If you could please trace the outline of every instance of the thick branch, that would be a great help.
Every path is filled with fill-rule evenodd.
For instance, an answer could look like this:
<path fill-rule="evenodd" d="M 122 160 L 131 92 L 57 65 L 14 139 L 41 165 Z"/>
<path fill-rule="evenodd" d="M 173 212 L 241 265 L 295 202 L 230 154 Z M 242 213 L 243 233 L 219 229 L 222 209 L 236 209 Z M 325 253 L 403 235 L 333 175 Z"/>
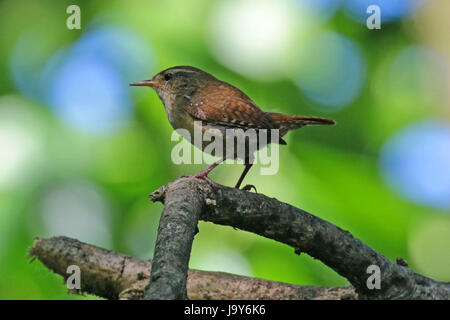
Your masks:
<path fill-rule="evenodd" d="M 150 272 L 152 265 L 152 261 L 143 261 L 65 237 L 55 237 L 51 238 L 36 238 L 33 245 L 30 249 L 30 256 L 39 260 L 48 268 L 63 277 L 65 282 L 70 275 L 66 273 L 67 267 L 71 265 L 78 265 L 81 270 L 81 291 L 109 299 L 141 299 L 150 277 Z M 187 290 L 189 299 L 205 299 L 224 300 L 237 299 L 242 300 L 275 299 L 285 300 L 290 299 L 355 299 L 356 295 L 352 287 L 339 287 L 333 288 L 310 286 L 301 286 L 254 278 L 240 276 L 219 272 L 211 272 L 195 270 L 188 270 Z"/>
<path fill-rule="evenodd" d="M 173 187 L 166 191 L 166 196 L 165 206 L 161 216 L 153 261 L 153 268 L 151 273 L 150 282 L 145 291 L 144 298 L 149 300 L 162 299 L 187 299 L 186 284 L 189 260 L 193 241 L 202 207 L 203 200 L 198 195 L 194 184 L 191 182 L 188 189 L 185 184 L 174 184 Z"/>
<path fill-rule="evenodd" d="M 436 281 L 415 273 L 406 267 L 394 263 L 359 240 L 355 238 L 348 232 L 302 210 L 263 195 L 243 191 L 222 186 L 212 188 L 203 180 L 182 178 L 162 187 L 150 195 L 151 201 L 161 201 L 167 204 L 178 202 L 185 209 L 190 207 L 196 213 L 189 218 L 193 223 L 199 214 L 202 220 L 230 226 L 258 234 L 292 246 L 298 252 L 304 252 L 315 258 L 320 260 L 341 275 L 348 279 L 362 298 L 385 299 L 450 299 L 450 284 Z M 372 265 L 377 265 L 381 271 L 381 289 L 369 290 L 367 286 L 368 275 L 367 268 Z M 190 246 L 183 256 L 190 254 Z M 185 192 L 172 192 L 173 188 Z M 169 210 L 167 206 L 165 211 Z"/>
<path fill-rule="evenodd" d="M 265 196 L 220 186 L 212 189 L 210 185 L 198 179 L 179 179 L 157 190 L 150 196 L 153 201 L 164 201 L 165 207 L 159 230 L 158 241 L 154 254 L 160 261 L 153 266 L 152 280 L 146 292 L 151 299 L 186 298 L 186 276 L 188 297 L 194 299 L 312 299 L 356 298 L 353 288 L 325 288 L 293 285 L 212 272 L 192 271 L 187 275 L 187 265 L 198 217 L 203 220 L 242 229 L 292 246 L 296 252 L 302 251 L 320 260 L 346 278 L 355 288 L 359 298 L 390 299 L 450 299 L 450 284 L 436 281 L 413 272 L 403 263 L 395 264 L 347 232 L 304 211 Z M 35 244 L 30 250 L 31 256 L 39 258 L 46 266 L 66 278 L 67 266 L 75 264 L 82 269 L 82 291 L 113 299 L 119 298 L 130 299 L 142 297 L 145 285 L 149 282 L 151 263 L 142 261 L 64 237 L 47 239 L 36 239 Z M 381 289 L 369 290 L 366 285 L 368 276 L 367 267 L 371 265 L 377 265 L 381 271 Z"/>

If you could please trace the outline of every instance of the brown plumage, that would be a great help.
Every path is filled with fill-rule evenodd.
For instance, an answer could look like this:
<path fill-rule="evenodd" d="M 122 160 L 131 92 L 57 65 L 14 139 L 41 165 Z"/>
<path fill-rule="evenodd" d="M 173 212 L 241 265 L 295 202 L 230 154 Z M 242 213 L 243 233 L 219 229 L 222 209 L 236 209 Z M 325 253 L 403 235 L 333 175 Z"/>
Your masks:
<path fill-rule="evenodd" d="M 215 81 L 211 81 L 206 85 L 198 89 L 192 97 L 186 109 L 193 117 L 210 122 L 231 126 L 246 128 L 274 129 L 274 124 L 270 117 L 259 108 L 251 99 L 238 89 L 226 83 L 215 79 Z"/>
<path fill-rule="evenodd" d="M 306 125 L 331 125 L 335 124 L 335 121 L 330 119 L 326 118 L 311 116 L 306 116 L 288 115 L 279 113 L 275 113 L 267 112 L 268 115 L 274 123 L 276 127 L 280 130 L 280 135 L 283 136 L 290 130 L 298 129 Z"/>
<path fill-rule="evenodd" d="M 253 129 L 257 131 L 264 129 L 268 130 L 269 134 L 271 129 L 279 129 L 279 144 L 287 144 L 282 138 L 288 131 L 297 129 L 306 125 L 315 124 L 331 125 L 335 123 L 333 120 L 319 117 L 290 115 L 262 111 L 245 93 L 230 84 L 219 80 L 210 74 L 197 68 L 186 66 L 177 66 L 162 71 L 149 80 L 134 83 L 130 85 L 137 86 L 148 86 L 154 88 L 164 105 L 169 121 L 174 129 L 188 129 L 192 138 L 197 121 L 201 121 L 203 133 L 209 129 L 219 129 L 225 142 L 226 129 Z M 246 167 L 235 188 L 239 188 L 243 179 L 252 165 L 253 154 L 245 154 L 244 159 Z M 201 172 L 192 176 L 204 179 L 213 184 L 216 184 L 206 176 L 216 166 L 226 158 L 226 157 Z M 203 150 L 210 142 L 203 141 L 202 145 L 195 146 Z M 230 157 L 239 157 L 235 151 Z M 246 147 L 250 141 L 245 140 Z"/>

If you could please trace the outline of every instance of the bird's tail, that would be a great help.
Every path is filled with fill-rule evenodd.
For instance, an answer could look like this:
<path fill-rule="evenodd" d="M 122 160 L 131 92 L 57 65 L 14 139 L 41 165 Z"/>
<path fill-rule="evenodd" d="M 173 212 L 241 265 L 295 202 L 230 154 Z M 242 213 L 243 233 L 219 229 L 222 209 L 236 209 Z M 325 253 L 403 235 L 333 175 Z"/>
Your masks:
<path fill-rule="evenodd" d="M 274 123 L 279 128 L 283 136 L 287 131 L 300 128 L 306 125 L 331 125 L 335 124 L 335 121 L 331 119 L 319 117 L 311 116 L 305 116 L 289 115 L 277 113 L 270 113 L 269 111 L 268 115 Z"/>

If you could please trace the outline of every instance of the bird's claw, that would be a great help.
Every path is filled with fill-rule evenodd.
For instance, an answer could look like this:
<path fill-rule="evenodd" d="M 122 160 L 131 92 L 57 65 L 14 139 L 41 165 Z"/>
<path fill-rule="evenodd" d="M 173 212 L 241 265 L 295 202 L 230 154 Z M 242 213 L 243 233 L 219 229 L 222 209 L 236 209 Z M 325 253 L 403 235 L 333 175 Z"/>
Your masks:
<path fill-rule="evenodd" d="M 211 187 L 215 188 L 219 188 L 219 184 L 215 182 L 207 176 L 202 176 L 204 177 L 198 177 L 201 179 L 205 180 Z"/>
<path fill-rule="evenodd" d="M 218 188 L 219 186 L 219 184 L 218 184 L 211 179 L 206 175 L 201 173 L 197 173 L 199 174 L 187 175 L 182 175 L 178 178 L 195 178 L 203 180 L 207 182 L 210 186 L 214 188 Z"/>
<path fill-rule="evenodd" d="M 255 193 L 258 193 L 256 187 L 254 185 L 250 185 L 248 184 L 244 186 L 241 190 L 246 191 L 251 191 L 253 188 L 255 191 Z"/>

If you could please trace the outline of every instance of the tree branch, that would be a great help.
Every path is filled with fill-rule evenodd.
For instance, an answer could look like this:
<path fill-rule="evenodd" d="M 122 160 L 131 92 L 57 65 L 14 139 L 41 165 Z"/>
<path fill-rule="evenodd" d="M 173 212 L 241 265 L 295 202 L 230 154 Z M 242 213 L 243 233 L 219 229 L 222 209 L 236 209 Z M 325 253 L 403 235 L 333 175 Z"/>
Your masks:
<path fill-rule="evenodd" d="M 46 267 L 63 277 L 65 283 L 70 274 L 66 273 L 68 265 L 78 265 L 81 270 L 81 291 L 109 299 L 142 299 L 144 290 L 149 281 L 153 261 L 143 261 L 66 237 L 53 237 L 51 238 L 36 238 L 29 252 L 31 258 L 40 260 Z M 324 287 L 295 285 L 279 282 L 241 276 L 220 272 L 213 272 L 194 270 L 188 270 L 187 291 L 189 299 L 237 300 L 248 300 L 271 299 L 281 300 L 296 299 L 356 299 L 356 295 L 352 287 L 338 287 L 332 288 Z"/>
<path fill-rule="evenodd" d="M 401 260 L 397 265 L 346 231 L 306 212 L 272 198 L 223 186 L 212 187 L 200 179 L 182 178 L 161 187 L 150 195 L 151 201 L 162 201 L 165 206 L 160 222 L 152 269 L 150 272 L 151 262 L 138 260 L 68 238 L 37 239 L 30 251 L 31 256 L 36 257 L 52 270 L 67 279 L 66 268 L 73 263 L 82 269 L 82 290 L 111 299 L 121 298 L 126 299 L 140 298 L 153 299 L 211 299 L 342 299 L 346 298 L 373 299 L 450 299 L 450 283 L 439 282 L 411 271 Z M 304 252 L 321 261 L 347 279 L 353 287 L 330 288 L 303 286 L 243 277 L 222 273 L 188 270 L 188 263 L 193 239 L 199 219 L 248 231 L 292 246 L 296 253 Z M 367 285 L 367 268 L 374 265 L 380 269 L 381 288 L 370 290 Z"/>
<path fill-rule="evenodd" d="M 174 184 L 172 188 L 166 190 L 166 199 L 164 209 L 161 216 L 153 261 L 153 270 L 151 274 L 150 282 L 145 291 L 144 298 L 149 300 L 162 299 L 187 299 L 186 285 L 189 260 L 193 241 L 202 207 L 202 200 L 195 192 L 194 184 L 189 189 L 183 184 Z"/>
<path fill-rule="evenodd" d="M 360 298 L 379 299 L 450 299 L 450 284 L 436 281 L 413 272 L 408 267 L 394 263 L 359 240 L 355 238 L 347 231 L 302 210 L 263 195 L 243 191 L 223 186 L 212 187 L 200 179 L 182 178 L 160 188 L 150 195 L 151 200 L 165 202 L 165 216 L 181 215 L 189 221 L 188 226 L 197 225 L 197 216 L 202 220 L 245 230 L 290 245 L 298 252 L 304 252 L 321 261 L 347 279 L 354 287 Z M 191 243 L 184 247 L 186 251 L 177 257 L 170 252 L 171 244 L 160 243 L 154 256 L 160 259 L 179 259 L 177 263 L 184 263 L 186 271 L 188 261 L 184 258 L 190 255 Z M 367 285 L 368 274 L 366 269 L 372 265 L 377 266 L 381 272 L 381 288 L 370 290 Z M 167 279 L 174 277 L 173 273 L 178 271 L 172 269 L 156 270 L 156 264 L 153 268 L 158 275 Z M 159 233 L 164 231 L 163 221 L 161 221 Z M 186 215 L 188 209 L 195 214 Z M 186 272 L 182 277 L 187 278 Z"/>

